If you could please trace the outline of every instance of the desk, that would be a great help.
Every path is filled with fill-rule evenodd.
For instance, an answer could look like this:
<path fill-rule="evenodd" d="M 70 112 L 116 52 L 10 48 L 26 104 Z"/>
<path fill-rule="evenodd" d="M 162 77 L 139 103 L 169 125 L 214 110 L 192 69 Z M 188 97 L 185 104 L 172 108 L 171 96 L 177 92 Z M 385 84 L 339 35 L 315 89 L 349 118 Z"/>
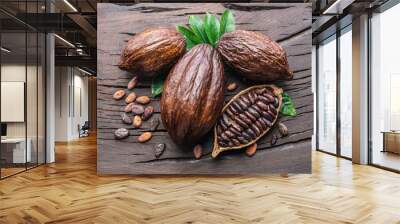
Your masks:
<path fill-rule="evenodd" d="M 6 139 L 1 139 L 2 151 L 2 157 L 5 158 L 7 162 L 12 163 L 20 163 L 31 162 L 31 145 L 32 143 L 30 138 L 27 138 L 27 143 L 26 152 L 25 149 L 25 138 L 4 138 Z M 12 154 L 12 158 L 11 156 L 10 154 Z"/>
<path fill-rule="evenodd" d="M 383 133 L 383 148 L 382 152 L 390 152 L 398 154 L 400 154 L 400 132 L 398 131 L 384 131 L 380 133 Z"/>

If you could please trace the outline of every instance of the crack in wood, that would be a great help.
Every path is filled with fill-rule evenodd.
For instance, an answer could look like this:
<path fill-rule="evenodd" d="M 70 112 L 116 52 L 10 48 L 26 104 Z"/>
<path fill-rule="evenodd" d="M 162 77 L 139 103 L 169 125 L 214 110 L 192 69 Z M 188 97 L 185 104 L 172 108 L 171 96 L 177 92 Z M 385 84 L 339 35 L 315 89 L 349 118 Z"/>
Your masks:
<path fill-rule="evenodd" d="M 308 26 L 296 32 L 287 36 L 276 40 L 276 42 L 280 43 L 281 45 L 285 45 L 285 41 L 286 42 L 289 40 L 299 36 L 305 33 L 310 31 L 311 30 L 311 26 Z"/>

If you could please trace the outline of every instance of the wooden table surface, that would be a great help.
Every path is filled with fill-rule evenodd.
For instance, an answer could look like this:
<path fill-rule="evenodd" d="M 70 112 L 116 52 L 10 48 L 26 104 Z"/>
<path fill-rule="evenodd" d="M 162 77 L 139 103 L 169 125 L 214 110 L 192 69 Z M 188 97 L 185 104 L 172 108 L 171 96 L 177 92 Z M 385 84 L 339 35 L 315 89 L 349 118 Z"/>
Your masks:
<path fill-rule="evenodd" d="M 98 173 L 103 174 L 260 174 L 276 172 L 302 173 L 311 171 L 311 136 L 313 132 L 313 98 L 311 87 L 311 4 L 290 4 L 246 3 L 229 4 L 209 3 L 186 4 L 182 3 L 141 3 L 132 5 L 103 3 L 98 5 L 98 91 L 97 95 L 98 111 Z M 146 143 L 137 143 L 137 136 L 150 127 L 150 122 L 144 122 L 141 129 L 135 129 L 131 126 L 122 124 L 120 116 L 125 105 L 124 101 L 116 101 L 112 99 L 112 95 L 117 89 L 125 88 L 132 75 L 125 71 L 119 69 L 117 65 L 122 50 L 129 38 L 149 27 L 172 27 L 176 24 L 186 24 L 189 15 L 202 15 L 207 11 L 221 15 L 225 8 L 232 10 L 236 20 L 236 29 L 241 29 L 261 32 L 269 36 L 283 46 L 287 53 L 290 67 L 294 72 L 294 80 L 274 83 L 285 90 L 294 100 L 298 114 L 295 118 L 282 117 L 278 120 L 287 126 L 290 133 L 287 137 L 279 138 L 276 144 L 272 146 L 270 141 L 273 134 L 280 136 L 276 127 L 266 135 L 258 141 L 258 149 L 256 155 L 250 158 L 245 155 L 243 150 L 224 154 L 217 159 L 212 159 L 210 155 L 212 150 L 212 134 L 202 143 L 204 149 L 203 156 L 200 160 L 195 160 L 191 149 L 183 149 L 172 142 L 162 123 L 153 134 L 152 140 Z M 245 83 L 235 74 L 227 74 L 228 82 L 237 82 L 240 86 L 232 93 L 226 93 L 226 103 L 234 94 L 254 83 Z M 123 140 L 115 140 L 113 134 L 116 129 L 124 126 L 130 130 L 130 136 Z M 141 82 L 133 91 L 139 95 L 150 95 L 150 82 Z M 160 158 L 156 159 L 154 155 L 154 146 L 158 143 L 165 143 L 167 148 Z M 156 109 L 152 119 L 160 118 L 159 101 L 161 97 L 155 97 L 150 104 Z"/>

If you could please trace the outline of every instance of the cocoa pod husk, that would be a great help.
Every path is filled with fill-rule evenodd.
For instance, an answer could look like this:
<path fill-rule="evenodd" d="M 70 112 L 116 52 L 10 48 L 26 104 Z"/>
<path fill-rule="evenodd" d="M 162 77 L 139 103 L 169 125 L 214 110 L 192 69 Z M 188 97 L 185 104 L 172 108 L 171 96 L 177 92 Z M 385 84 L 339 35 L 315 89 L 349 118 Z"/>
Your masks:
<path fill-rule="evenodd" d="M 122 53 L 119 64 L 119 68 L 137 74 L 146 78 L 153 77 L 161 71 L 167 70 L 185 53 L 185 39 L 175 28 L 149 28 L 135 35 L 129 40 Z"/>
<path fill-rule="evenodd" d="M 266 82 L 278 80 L 289 80 L 293 78 L 293 73 L 289 68 L 286 52 L 284 50 L 280 45 L 267 36 L 258 32 L 239 30 L 236 31 L 225 33 L 219 41 L 217 48 L 226 64 L 227 64 L 240 75 L 241 75 L 246 79 L 257 82 Z"/>
<path fill-rule="evenodd" d="M 223 64 L 217 51 L 208 44 L 200 44 L 195 46 L 182 57 L 172 69 L 164 83 L 164 90 L 162 94 L 160 105 L 161 117 L 163 123 L 169 134 L 174 142 L 180 145 L 190 145 L 198 141 L 208 133 L 214 125 L 218 117 L 223 106 L 224 98 L 224 73 Z"/>

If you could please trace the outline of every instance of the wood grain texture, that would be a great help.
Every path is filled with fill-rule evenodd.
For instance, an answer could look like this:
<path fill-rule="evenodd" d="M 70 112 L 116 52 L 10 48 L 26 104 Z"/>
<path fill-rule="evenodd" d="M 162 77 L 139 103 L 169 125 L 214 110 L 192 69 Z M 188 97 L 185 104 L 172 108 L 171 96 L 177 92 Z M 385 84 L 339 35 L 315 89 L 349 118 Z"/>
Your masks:
<path fill-rule="evenodd" d="M 270 4 L 266 3 L 226 4 L 182 4 L 162 4 L 141 3 L 128 6 L 115 4 L 98 4 L 98 92 L 97 96 L 98 114 L 98 172 L 102 174 L 256 174 L 279 172 L 302 173 L 311 171 L 311 137 L 313 130 L 313 98 L 311 90 L 311 4 Z M 138 129 L 122 124 L 120 117 L 124 106 L 124 101 L 113 101 L 112 94 L 118 89 L 125 88 L 133 74 L 120 70 L 117 66 L 122 49 L 130 37 L 148 27 L 172 27 L 176 24 L 186 24 L 189 15 L 202 15 L 207 11 L 221 15 L 225 8 L 231 9 L 235 16 L 237 29 L 242 29 L 256 31 L 266 34 L 281 44 L 287 52 L 290 67 L 294 72 L 294 80 L 274 83 L 286 90 L 292 97 L 299 115 L 294 118 L 283 117 L 279 120 L 288 126 L 290 135 L 284 138 L 279 138 L 275 145 L 271 147 L 270 140 L 274 134 L 279 136 L 277 126 L 265 136 L 258 141 L 258 152 L 251 158 L 245 156 L 244 150 L 231 153 L 226 153 L 217 159 L 211 159 L 212 141 L 211 133 L 203 142 L 204 156 L 199 160 L 195 160 L 191 149 L 184 149 L 174 144 L 171 140 L 162 124 L 157 128 L 151 141 L 141 144 L 137 142 L 137 136 L 149 127 L 149 122 L 145 122 L 142 128 Z M 229 69 L 226 73 L 228 82 L 237 82 L 240 86 L 232 93 L 226 93 L 225 103 L 235 94 L 241 90 L 254 84 L 244 82 Z M 114 140 L 113 133 L 116 129 L 124 126 L 130 128 L 130 137 L 121 141 Z M 150 82 L 142 81 L 133 91 L 138 95 L 150 95 Z M 158 143 L 165 143 L 167 147 L 161 158 L 155 159 L 153 146 Z M 159 118 L 159 98 L 154 98 L 150 104 L 156 109 L 153 118 Z"/>
<path fill-rule="evenodd" d="M 101 223 L 108 224 L 121 223 L 186 224 L 190 223 L 231 224 L 247 223 L 288 224 L 322 224 L 352 223 L 363 224 L 400 224 L 400 175 L 368 166 L 353 164 L 349 161 L 318 152 L 312 151 L 312 174 L 253 176 L 226 176 L 222 177 L 208 176 L 178 176 L 173 177 L 159 176 L 147 176 L 135 177 L 123 175 L 97 175 L 96 170 L 96 137 L 89 137 L 73 142 L 56 144 L 56 163 L 42 166 L 10 178 L 0 181 L 0 224 L 29 223 L 72 223 Z"/>

